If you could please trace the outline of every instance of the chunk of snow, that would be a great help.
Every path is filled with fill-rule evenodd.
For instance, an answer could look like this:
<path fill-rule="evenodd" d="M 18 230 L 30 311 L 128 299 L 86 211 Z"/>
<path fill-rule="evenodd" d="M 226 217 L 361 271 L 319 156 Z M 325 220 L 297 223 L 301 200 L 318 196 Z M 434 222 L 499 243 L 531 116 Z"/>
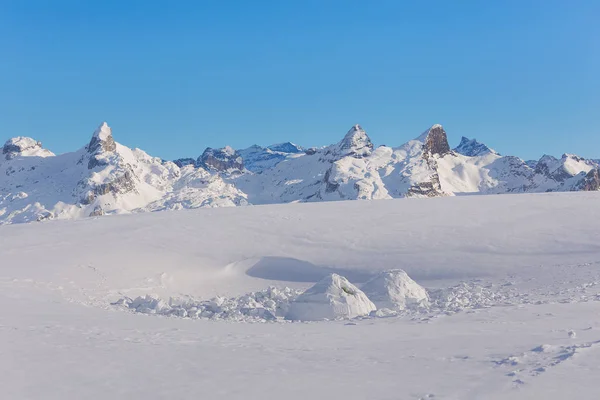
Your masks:
<path fill-rule="evenodd" d="M 272 286 L 265 290 L 256 292 L 252 292 L 239 297 L 226 298 L 218 296 L 210 300 L 204 301 L 189 297 L 181 298 L 171 298 L 167 301 L 151 295 L 140 296 L 135 299 L 122 298 L 112 304 L 112 305 L 125 307 L 135 312 L 147 314 L 156 314 L 166 316 L 172 316 L 195 319 L 200 318 L 218 320 L 254 322 L 261 322 L 274 320 L 285 315 L 288 309 L 290 300 L 298 296 L 300 292 L 289 288 L 278 289 Z"/>
<path fill-rule="evenodd" d="M 291 304 L 285 319 L 292 320 L 311 321 L 341 319 L 339 318 L 352 318 L 360 316 L 364 316 L 376 310 L 376 307 L 362 291 L 348 281 L 346 278 L 336 274 L 330 274 L 298 297 Z"/>
<path fill-rule="evenodd" d="M 427 291 L 408 276 L 406 272 L 400 269 L 392 269 L 394 270 L 383 271 L 363 285 L 362 290 L 368 297 L 376 305 L 378 309 L 385 308 L 392 310 L 399 310 L 429 307 L 429 297 Z"/>

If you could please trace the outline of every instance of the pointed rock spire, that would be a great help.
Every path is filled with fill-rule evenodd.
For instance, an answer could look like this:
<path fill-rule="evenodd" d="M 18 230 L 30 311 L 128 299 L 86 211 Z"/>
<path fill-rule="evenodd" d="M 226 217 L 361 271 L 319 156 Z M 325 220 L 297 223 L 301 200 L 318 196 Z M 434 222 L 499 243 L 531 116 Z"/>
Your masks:
<path fill-rule="evenodd" d="M 344 156 L 349 155 L 357 157 L 363 157 L 369 155 L 373 149 L 373 143 L 367 134 L 360 125 L 355 124 L 348 132 L 342 140 L 337 146 L 340 154 Z"/>
<path fill-rule="evenodd" d="M 91 140 L 88 146 L 88 152 L 92 154 L 103 151 L 106 152 L 114 152 L 116 149 L 116 144 L 112 136 L 112 131 L 106 122 L 103 122 L 94 132 Z"/>
<path fill-rule="evenodd" d="M 429 155 L 438 155 L 442 156 L 450 152 L 450 148 L 445 130 L 443 129 L 442 125 L 435 124 L 427 131 L 427 135 L 424 139 L 424 154 Z"/>
<path fill-rule="evenodd" d="M 456 152 L 460 154 L 472 157 L 485 155 L 488 154 L 499 154 L 495 151 L 484 144 L 479 142 L 475 139 L 469 139 L 463 136 L 460 143 L 454 150 Z"/>

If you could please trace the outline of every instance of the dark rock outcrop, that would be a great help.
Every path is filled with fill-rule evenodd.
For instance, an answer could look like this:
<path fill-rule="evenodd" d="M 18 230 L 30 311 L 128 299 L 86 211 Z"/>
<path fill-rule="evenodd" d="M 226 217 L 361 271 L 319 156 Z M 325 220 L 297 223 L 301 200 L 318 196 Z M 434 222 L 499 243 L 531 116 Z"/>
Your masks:
<path fill-rule="evenodd" d="M 303 152 L 304 150 L 302 147 L 290 142 L 284 142 L 286 143 L 281 143 L 268 146 L 267 148 L 272 151 L 286 153 L 295 154 Z"/>
<path fill-rule="evenodd" d="M 424 146 L 424 155 L 426 158 L 430 156 L 436 155 L 443 156 L 451 151 L 448 141 L 446 133 L 442 126 L 438 124 L 432 126 L 429 130 L 425 139 Z"/>
<path fill-rule="evenodd" d="M 90 155 L 88 166 L 90 170 L 100 166 L 104 166 L 108 164 L 105 157 L 106 153 L 114 153 L 117 147 L 112 135 L 111 129 L 105 121 L 95 131 L 87 147 L 87 151 Z"/>
<path fill-rule="evenodd" d="M 5 155 L 5 159 L 9 160 L 14 158 L 26 151 L 34 151 L 38 149 L 42 150 L 42 143 L 31 138 L 27 137 L 17 137 L 8 140 L 4 145 L 2 149 L 2 154 Z"/>
<path fill-rule="evenodd" d="M 473 157 L 480 156 L 488 154 L 499 154 L 495 151 L 484 144 L 479 142 L 475 139 L 469 139 L 463 136 L 460 143 L 454 150 L 457 153 L 467 156 Z"/>
<path fill-rule="evenodd" d="M 122 174 L 108 182 L 96 185 L 91 188 L 81 200 L 81 204 L 86 205 L 91 204 L 97 197 L 108 194 L 124 194 L 136 191 L 135 179 L 136 179 L 134 172 L 129 165 L 123 167 L 124 170 Z"/>
<path fill-rule="evenodd" d="M 568 161 L 579 163 L 584 163 L 590 165 L 595 165 L 590 161 L 578 156 L 570 154 L 565 154 L 559 159 L 545 154 L 536 164 L 535 169 L 535 173 L 543 175 L 559 183 L 561 183 L 574 176 L 574 174 L 568 170 L 565 166 Z"/>
<path fill-rule="evenodd" d="M 573 190 L 580 191 L 600 191 L 600 169 L 596 168 L 589 171 L 583 179 Z"/>
<path fill-rule="evenodd" d="M 226 147 L 218 149 L 207 148 L 197 160 L 197 164 L 207 169 L 222 172 L 236 170 L 242 171 L 244 168 L 243 159 L 237 151 L 227 145 Z"/>
<path fill-rule="evenodd" d="M 94 154 L 100 152 L 114 152 L 116 149 L 116 143 L 113 138 L 111 129 L 105 121 L 103 124 L 98 127 L 94 133 L 90 142 L 87 147 L 89 154 Z"/>
<path fill-rule="evenodd" d="M 181 159 L 174 160 L 173 163 L 175 164 L 180 168 L 182 168 L 189 165 L 196 165 L 196 160 L 192 158 L 179 158 Z"/>

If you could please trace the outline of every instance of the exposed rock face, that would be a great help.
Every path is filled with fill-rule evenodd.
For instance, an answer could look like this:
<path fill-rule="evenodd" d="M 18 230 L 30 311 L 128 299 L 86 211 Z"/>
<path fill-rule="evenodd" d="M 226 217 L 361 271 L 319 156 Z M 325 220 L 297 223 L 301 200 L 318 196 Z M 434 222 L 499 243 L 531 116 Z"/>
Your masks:
<path fill-rule="evenodd" d="M 538 162 L 538 160 L 528 160 L 524 163 L 529 167 L 534 170 L 536 169 Z"/>
<path fill-rule="evenodd" d="M 545 176 L 554 180 L 557 182 L 562 182 L 571 176 L 564 168 L 561 164 L 559 159 L 549 155 L 545 155 L 536 163 L 535 173 L 545 175 Z"/>
<path fill-rule="evenodd" d="M 237 151 L 227 145 L 226 147 L 219 149 L 207 148 L 199 158 L 197 164 L 202 166 L 210 170 L 215 170 L 221 172 L 231 171 L 235 170 L 242 171 L 244 168 L 243 160 Z"/>
<path fill-rule="evenodd" d="M 428 132 L 425 140 L 424 147 L 424 157 L 436 155 L 442 156 L 450 152 L 450 148 L 447 137 L 446 133 L 442 126 L 438 124 L 431 126 Z"/>
<path fill-rule="evenodd" d="M 182 168 L 188 165 L 196 165 L 196 160 L 192 158 L 179 158 L 181 159 L 174 160 L 173 163 L 177 165 L 180 168 Z"/>
<path fill-rule="evenodd" d="M 423 143 L 421 155 L 419 156 L 420 160 L 416 160 L 414 168 L 418 167 L 423 172 L 427 171 L 427 174 L 419 174 L 423 177 L 418 181 L 413 180 L 412 184 L 405 193 L 406 197 L 435 197 L 448 195 L 442 189 L 439 176 L 437 159 L 446 155 L 452 153 L 449 146 L 446 133 L 441 125 L 436 124 L 422 134 L 416 141 Z"/>
<path fill-rule="evenodd" d="M 91 155 L 101 151 L 106 152 L 114 152 L 116 149 L 116 144 L 112 136 L 112 131 L 105 121 L 96 129 L 88 146 L 88 151 Z"/>
<path fill-rule="evenodd" d="M 457 153 L 472 157 L 481 156 L 488 154 L 499 154 L 494 150 L 490 148 L 484 144 L 479 142 L 475 139 L 469 139 L 463 136 L 460 143 L 454 150 Z"/>
<path fill-rule="evenodd" d="M 104 215 L 104 211 L 101 206 L 96 206 L 93 211 L 89 214 L 89 217 L 95 217 Z"/>
<path fill-rule="evenodd" d="M 107 159 L 107 153 L 113 153 L 117 150 L 116 143 L 113 138 L 111 128 L 104 121 L 94 132 L 91 140 L 87 147 L 87 151 L 90 155 L 88 165 L 88 169 L 93 169 L 97 167 L 108 165 L 109 161 Z"/>
<path fill-rule="evenodd" d="M 81 200 L 80 203 L 84 205 L 90 205 L 97 197 L 109 194 L 117 195 L 118 194 L 124 194 L 132 192 L 136 192 L 136 176 L 129 165 L 124 165 L 119 168 L 123 170 L 120 175 L 106 182 L 99 184 L 91 184 L 92 187 Z M 90 186 L 90 182 L 86 183 Z"/>
<path fill-rule="evenodd" d="M 559 159 L 545 154 L 536 164 L 534 173 L 542 175 L 559 183 L 563 183 L 568 179 L 574 177 L 583 171 L 587 173 L 598 166 L 593 160 L 587 160 L 584 158 L 570 154 L 565 154 Z"/>
<path fill-rule="evenodd" d="M 412 185 L 408 190 L 406 196 L 409 197 L 438 197 L 446 195 L 442 190 L 438 174 L 436 173 L 432 176 L 430 181 L 422 182 Z"/>
<path fill-rule="evenodd" d="M 573 190 L 588 191 L 600 191 L 600 169 L 596 168 L 587 173 L 585 177 Z"/>

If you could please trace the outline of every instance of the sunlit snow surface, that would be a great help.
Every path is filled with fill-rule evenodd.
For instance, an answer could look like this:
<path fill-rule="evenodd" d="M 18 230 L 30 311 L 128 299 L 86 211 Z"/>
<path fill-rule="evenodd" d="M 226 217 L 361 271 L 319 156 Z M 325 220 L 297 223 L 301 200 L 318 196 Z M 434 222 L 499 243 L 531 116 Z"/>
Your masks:
<path fill-rule="evenodd" d="M 600 193 L 569 193 L 563 194 L 512 195 L 258 206 L 129 215 L 0 227 L 0 296 L 3 306 L 0 318 L 0 379 L 2 398 L 13 399 L 183 399 L 332 398 L 355 399 L 532 399 L 597 398 L 600 393 L 600 229 Z M 302 292 L 332 274 L 345 277 L 353 286 L 336 277 L 335 290 L 318 291 L 343 295 L 361 288 L 381 272 L 402 268 L 415 282 L 401 279 L 422 307 L 404 308 L 413 302 L 390 290 L 398 310 L 346 318 L 315 322 L 293 322 L 285 319 L 287 308 Z M 120 299 L 138 300 L 178 310 L 168 316 L 136 312 Z M 218 304 L 221 316 L 187 315 L 193 304 Z M 426 296 L 415 284 L 427 289 Z"/>

